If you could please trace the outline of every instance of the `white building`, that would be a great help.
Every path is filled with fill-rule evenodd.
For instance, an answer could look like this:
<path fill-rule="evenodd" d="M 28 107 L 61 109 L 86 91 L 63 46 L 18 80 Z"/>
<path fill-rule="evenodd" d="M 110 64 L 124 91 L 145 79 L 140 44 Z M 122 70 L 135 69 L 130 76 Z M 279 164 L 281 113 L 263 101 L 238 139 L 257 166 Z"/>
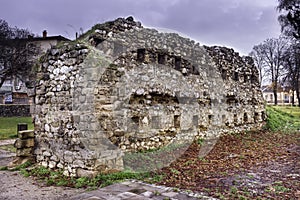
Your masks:
<path fill-rule="evenodd" d="M 293 99 L 294 97 L 294 104 L 296 105 L 298 104 L 298 100 L 296 96 L 296 92 L 295 91 L 293 92 L 290 88 L 286 87 L 278 86 L 277 93 L 277 101 L 278 105 L 292 105 Z M 267 85 L 262 87 L 262 91 L 264 99 L 265 100 L 267 104 L 274 104 L 275 100 L 273 90 L 271 85 Z M 293 94 L 294 92 L 294 96 Z"/>

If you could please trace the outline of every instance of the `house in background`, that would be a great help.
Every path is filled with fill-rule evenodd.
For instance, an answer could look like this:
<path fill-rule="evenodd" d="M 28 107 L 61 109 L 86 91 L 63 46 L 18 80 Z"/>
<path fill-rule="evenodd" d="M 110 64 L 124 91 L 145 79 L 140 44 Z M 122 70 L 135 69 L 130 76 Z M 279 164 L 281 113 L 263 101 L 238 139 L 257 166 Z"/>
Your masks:
<path fill-rule="evenodd" d="M 296 97 L 296 92 L 291 90 L 292 89 L 288 87 L 284 87 L 280 85 L 279 85 L 277 89 L 277 101 L 278 105 L 292 105 L 293 99 L 294 97 L 294 102 L 296 106 L 298 104 L 298 100 Z M 262 89 L 263 97 L 267 104 L 274 104 L 275 98 L 274 100 L 274 95 L 272 87 L 272 85 L 265 85 L 267 86 L 262 86 Z M 293 94 L 294 92 L 294 96 Z"/>
<path fill-rule="evenodd" d="M 12 80 L 10 79 L 5 81 L 0 89 L 0 104 L 7 104 L 12 103 Z"/>
<path fill-rule="evenodd" d="M 27 93 L 27 89 L 24 82 L 22 82 L 19 78 L 15 77 L 11 77 L 7 79 L 6 79 L 4 83 L 0 89 L 0 104 L 30 104 L 29 99 Z M 44 53 L 53 46 L 57 45 L 59 42 L 70 41 L 70 40 L 62 36 L 52 36 L 48 37 L 47 35 L 47 31 L 45 30 L 42 37 L 34 37 L 30 36 L 27 38 L 21 40 L 25 40 L 25 42 L 29 44 L 33 44 L 40 49 L 40 54 Z"/>
<path fill-rule="evenodd" d="M 46 30 L 43 31 L 43 36 L 41 37 L 30 37 L 27 39 L 26 40 L 31 43 L 35 44 L 36 46 L 40 47 L 42 53 L 44 53 L 53 46 L 57 45 L 60 42 L 66 41 L 70 41 L 70 40 L 60 35 L 58 36 L 48 36 Z"/>

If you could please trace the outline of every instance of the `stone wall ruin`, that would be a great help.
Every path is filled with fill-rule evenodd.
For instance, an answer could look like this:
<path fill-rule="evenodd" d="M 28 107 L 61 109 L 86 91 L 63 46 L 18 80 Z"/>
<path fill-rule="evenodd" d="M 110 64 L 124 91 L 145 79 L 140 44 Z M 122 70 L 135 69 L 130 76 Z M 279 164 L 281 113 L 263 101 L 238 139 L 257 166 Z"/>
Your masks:
<path fill-rule="evenodd" d="M 173 33 L 163 33 L 153 29 L 144 28 L 141 24 L 130 17 L 126 19 L 120 18 L 114 21 L 96 25 L 86 34 L 77 40 L 54 47 L 43 56 L 38 72 L 34 96 L 34 103 L 33 113 L 35 124 L 36 147 L 35 152 L 37 162 L 46 167 L 63 169 L 65 175 L 78 176 L 84 176 L 94 172 L 114 170 L 122 170 L 124 166 L 123 158 L 124 152 L 134 152 L 160 148 L 174 142 L 191 141 L 198 137 L 207 137 L 216 136 L 222 133 L 247 130 L 258 127 L 263 123 L 265 116 L 263 101 L 258 81 L 258 73 L 250 58 L 246 57 L 242 58 L 231 49 L 223 47 L 211 47 L 201 46 L 193 41 Z"/>

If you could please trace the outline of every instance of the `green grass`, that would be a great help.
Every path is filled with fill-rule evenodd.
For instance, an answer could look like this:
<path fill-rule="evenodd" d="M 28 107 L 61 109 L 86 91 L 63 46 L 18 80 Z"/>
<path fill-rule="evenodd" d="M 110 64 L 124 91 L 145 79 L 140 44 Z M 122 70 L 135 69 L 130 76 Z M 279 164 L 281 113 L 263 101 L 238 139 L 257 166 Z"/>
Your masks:
<path fill-rule="evenodd" d="M 160 148 L 151 149 L 137 152 L 126 152 L 123 158 L 125 169 L 127 169 L 131 171 L 140 172 L 154 171 L 163 168 L 163 167 L 168 165 L 175 160 L 184 152 L 185 152 L 188 147 L 189 147 L 190 143 L 184 142 L 180 143 L 175 142 L 167 145 Z"/>
<path fill-rule="evenodd" d="M 267 106 L 267 109 L 266 107 L 268 117 L 267 120 L 267 128 L 273 131 L 279 131 L 288 132 L 299 131 L 300 129 L 300 108 L 298 107 L 278 106 Z"/>
<path fill-rule="evenodd" d="M 10 144 L 8 145 L 6 145 L 0 146 L 0 149 L 11 152 L 16 153 L 16 147 L 15 149 L 14 145 Z"/>
<path fill-rule="evenodd" d="M 28 130 L 33 129 L 32 118 L 30 117 L 0 117 L 0 140 L 14 138 L 18 137 L 17 136 L 17 124 L 20 123 L 27 123 L 28 125 Z"/>
<path fill-rule="evenodd" d="M 274 108 L 278 110 L 282 110 L 280 111 L 290 114 L 291 116 L 295 116 L 294 117 L 299 119 L 300 121 L 300 107 L 290 106 L 271 106 Z"/>
<path fill-rule="evenodd" d="M 26 177 L 32 176 L 38 179 L 44 181 L 48 185 L 65 186 L 79 188 L 84 188 L 95 189 L 99 187 L 103 187 L 119 182 L 130 179 L 143 180 L 150 183 L 154 183 L 160 181 L 163 177 L 160 175 L 155 175 L 148 172 L 146 173 L 139 173 L 128 171 L 124 171 L 107 174 L 100 174 L 93 178 L 82 177 L 78 178 L 64 176 L 62 170 L 53 170 L 46 168 L 42 166 L 37 166 L 33 168 L 29 169 L 24 169 L 24 166 L 19 167 L 21 173 Z"/>

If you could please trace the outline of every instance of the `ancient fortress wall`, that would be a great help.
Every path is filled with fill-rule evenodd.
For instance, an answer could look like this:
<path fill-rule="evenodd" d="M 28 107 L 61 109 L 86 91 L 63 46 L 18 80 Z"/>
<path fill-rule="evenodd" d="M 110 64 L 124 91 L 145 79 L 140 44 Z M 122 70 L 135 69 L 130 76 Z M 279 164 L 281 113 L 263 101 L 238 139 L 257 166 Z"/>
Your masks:
<path fill-rule="evenodd" d="M 265 119 L 265 111 L 261 92 L 259 88 L 258 73 L 251 59 L 247 57 L 243 58 L 231 49 L 223 47 L 206 47 L 173 33 L 163 33 L 153 29 L 143 28 L 140 23 L 134 21 L 130 16 L 126 19 L 120 18 L 114 21 L 97 25 L 78 40 L 60 45 L 51 49 L 43 56 L 38 72 L 37 83 L 35 89 L 35 104 L 34 109 L 35 131 L 37 146 L 35 150 L 37 162 L 47 167 L 64 169 L 65 175 L 84 176 L 94 172 L 113 170 L 120 170 L 124 168 L 123 158 L 124 152 L 141 151 L 159 148 L 175 142 L 190 142 L 199 137 L 216 137 L 222 133 L 247 130 L 259 127 Z"/>

